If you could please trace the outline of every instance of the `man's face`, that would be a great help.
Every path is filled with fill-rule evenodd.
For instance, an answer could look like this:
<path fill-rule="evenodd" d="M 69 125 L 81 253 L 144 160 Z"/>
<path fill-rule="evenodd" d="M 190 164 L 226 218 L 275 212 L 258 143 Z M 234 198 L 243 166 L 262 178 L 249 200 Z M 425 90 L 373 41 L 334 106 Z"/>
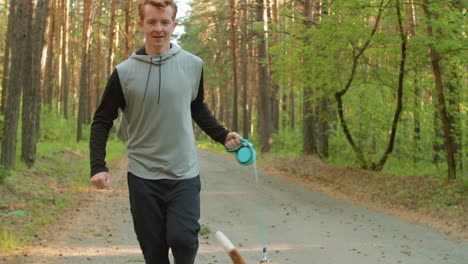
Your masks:
<path fill-rule="evenodd" d="M 160 8 L 149 5 L 145 5 L 144 10 L 144 17 L 143 21 L 139 21 L 139 25 L 142 30 L 145 34 L 145 41 L 147 49 L 147 53 L 151 55 L 150 53 L 160 54 L 166 51 L 170 48 L 170 44 L 171 36 L 175 28 L 176 23 L 173 19 L 173 11 L 171 5 L 164 8 Z"/>

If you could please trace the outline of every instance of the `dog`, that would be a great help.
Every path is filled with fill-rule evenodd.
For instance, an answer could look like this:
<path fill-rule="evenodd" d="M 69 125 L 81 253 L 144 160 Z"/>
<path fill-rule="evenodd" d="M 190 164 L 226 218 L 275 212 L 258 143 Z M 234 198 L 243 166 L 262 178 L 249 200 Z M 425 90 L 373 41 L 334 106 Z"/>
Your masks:
<path fill-rule="evenodd" d="M 216 231 L 215 236 L 218 241 L 224 249 L 228 254 L 234 264 L 247 264 L 240 254 L 240 253 L 231 242 L 221 231 Z M 268 261 L 260 261 L 260 263 L 278 264 L 282 264 L 281 263 Z"/>

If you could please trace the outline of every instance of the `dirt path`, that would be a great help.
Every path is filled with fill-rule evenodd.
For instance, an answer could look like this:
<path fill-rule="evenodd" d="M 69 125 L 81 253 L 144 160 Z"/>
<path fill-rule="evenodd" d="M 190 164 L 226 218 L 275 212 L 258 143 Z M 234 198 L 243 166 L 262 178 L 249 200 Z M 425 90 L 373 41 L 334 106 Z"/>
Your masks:
<path fill-rule="evenodd" d="M 354 263 L 365 264 L 388 263 L 421 264 L 457 264 L 468 263 L 468 243 L 456 241 L 449 237 L 434 232 L 428 228 L 387 215 L 345 203 L 278 178 L 261 174 L 263 185 L 257 189 L 251 167 L 241 167 L 231 159 L 204 151 L 200 151 L 202 183 L 202 214 L 201 223 L 213 231 L 222 230 L 238 246 L 248 263 L 258 263 L 261 256 L 261 236 L 259 231 L 258 210 L 258 200 L 262 201 L 266 228 L 266 236 L 271 259 L 286 264 L 345 264 Z M 144 263 L 134 234 L 128 207 L 125 160 L 122 160 L 114 169 L 113 186 L 111 190 L 91 192 L 78 209 L 67 216 L 67 220 L 51 234 L 39 235 L 40 245 L 26 249 L 18 256 L 0 259 L 0 263 L 36 263 L 67 264 L 90 263 L 107 264 Z M 229 259 L 215 241 L 211 234 L 200 238 L 200 249 L 196 264 L 230 263 Z"/>

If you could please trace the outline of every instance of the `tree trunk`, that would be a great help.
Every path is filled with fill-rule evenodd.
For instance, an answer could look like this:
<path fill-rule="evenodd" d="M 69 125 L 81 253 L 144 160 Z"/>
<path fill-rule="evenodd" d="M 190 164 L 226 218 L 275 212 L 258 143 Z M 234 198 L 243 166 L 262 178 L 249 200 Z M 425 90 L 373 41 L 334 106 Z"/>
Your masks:
<path fill-rule="evenodd" d="M 17 1 L 16 10 L 14 18 L 11 22 L 13 22 L 15 28 L 11 45 L 16 50 L 11 55 L 11 61 L 10 76 L 7 93 L 8 95 L 6 110 L 4 119 L 3 136 L 1 158 L 1 164 L 8 169 L 14 167 L 15 163 L 17 140 L 18 122 L 19 116 L 20 100 L 22 83 L 23 61 L 25 50 L 26 25 L 25 16 L 25 7 L 23 1 Z"/>
<path fill-rule="evenodd" d="M 21 159 L 29 168 L 34 164 L 35 146 L 33 142 L 34 138 L 31 134 L 36 135 L 33 133 L 35 126 L 34 127 L 35 110 L 34 104 L 35 98 L 35 92 L 32 85 L 33 83 L 32 77 L 33 58 L 36 54 L 33 53 L 33 23 L 36 4 L 34 0 L 27 0 L 26 9 L 26 37 L 25 42 L 26 42 L 23 71 L 23 87 L 22 110 L 22 130 Z"/>
<path fill-rule="evenodd" d="M 244 30 L 242 30 L 241 49 L 241 58 L 242 80 L 242 86 L 243 90 L 242 99 L 243 122 L 242 129 L 242 135 L 244 138 L 248 138 L 250 129 L 248 115 L 248 99 L 249 77 L 249 70 L 248 72 L 249 64 L 249 59 L 247 50 L 248 48 L 248 35 L 249 31 L 248 24 L 248 11 L 247 0 L 243 0 L 243 26 Z"/>
<path fill-rule="evenodd" d="M 289 96 L 290 114 L 290 125 L 291 130 L 294 130 L 295 128 L 295 121 L 296 123 L 295 116 L 295 96 L 294 91 L 291 91 Z"/>
<path fill-rule="evenodd" d="M 9 83 L 10 68 L 11 62 L 11 47 L 12 47 L 11 43 L 13 39 L 14 27 L 14 23 L 16 8 L 16 0 L 10 1 L 10 5 L 8 19 L 7 32 L 5 44 L 4 66 L 3 71 L 2 89 L 1 106 L 1 114 L 5 114 L 6 110 L 6 106 L 7 102 L 6 102 L 8 94 L 7 93 L 8 90 L 7 87 Z"/>
<path fill-rule="evenodd" d="M 56 27 L 57 29 L 55 37 L 57 41 L 56 51 L 58 56 L 54 63 L 54 69 L 55 77 L 53 89 L 54 90 L 53 95 L 53 101 L 55 101 L 57 105 L 57 112 L 58 114 L 62 113 L 62 108 L 63 110 L 62 103 L 62 62 L 63 55 L 62 51 L 63 41 L 62 35 L 63 37 L 62 22 L 63 21 L 62 6 L 64 5 L 63 1 L 58 1 L 56 8 L 57 15 L 56 20 Z"/>
<path fill-rule="evenodd" d="M 69 20 L 68 16 L 69 0 L 63 0 L 62 9 L 62 80 L 61 84 L 62 98 L 62 103 L 63 113 L 66 120 L 69 116 L 68 109 L 68 99 L 69 95 L 68 78 L 68 64 L 69 66 L 68 57 L 68 36 Z"/>
<path fill-rule="evenodd" d="M 316 138 L 317 136 L 315 132 L 315 123 L 313 110 L 313 106 L 311 102 L 311 99 L 313 95 L 313 89 L 310 85 L 311 81 L 307 81 L 309 85 L 305 85 L 303 89 L 303 153 L 307 155 L 316 154 L 317 152 Z M 313 0 L 305 0 L 303 3 L 303 15 L 305 18 L 304 23 L 307 29 L 312 29 L 313 13 Z M 309 39 L 305 39 L 306 45 L 310 45 L 309 43 Z M 308 78 L 312 78 L 309 75 Z"/>
<path fill-rule="evenodd" d="M 434 107 L 433 112 L 433 119 L 434 139 L 432 143 L 433 155 L 433 163 L 438 167 L 439 167 L 442 160 L 440 154 L 445 151 L 444 150 L 444 145 L 443 140 L 441 141 L 444 137 L 442 126 L 438 109 L 439 109 L 439 103 L 438 103 L 435 89 L 434 87 L 434 91 L 430 94 L 432 94 L 432 103 Z"/>
<path fill-rule="evenodd" d="M 432 47 L 430 51 L 431 62 L 434 76 L 438 102 L 438 109 L 443 128 L 444 134 L 444 138 L 445 144 L 444 144 L 447 162 L 448 170 L 448 179 L 456 179 L 456 170 L 455 149 L 455 145 L 451 130 L 453 126 L 452 120 L 450 120 L 445 104 L 445 97 L 443 89 L 442 72 L 440 64 L 440 57 L 437 51 Z"/>
<path fill-rule="evenodd" d="M 36 143 L 39 141 L 41 133 L 41 123 L 42 103 L 44 95 L 44 87 L 45 71 L 45 67 L 47 59 L 47 52 L 48 48 L 46 39 L 47 39 L 49 32 L 48 33 L 49 28 L 48 24 L 50 20 L 50 8 L 52 0 L 46 0 L 43 7 L 43 15 L 41 25 L 42 25 L 41 34 L 38 38 L 41 37 L 41 46 L 38 52 L 42 53 L 37 62 L 39 68 L 37 69 L 38 73 L 35 75 L 38 79 L 32 82 L 38 85 L 36 94 L 35 103 L 36 110 L 35 111 L 36 116 L 35 129 L 35 136 Z"/>
<path fill-rule="evenodd" d="M 125 13 L 125 46 L 123 58 L 128 58 L 131 52 L 130 48 L 131 36 L 131 24 L 132 18 L 131 14 L 132 8 L 131 10 L 132 4 L 132 0 L 125 0 L 125 9 L 124 7 Z"/>
<path fill-rule="evenodd" d="M 320 100 L 316 108 L 315 114 L 317 127 L 317 153 L 322 159 L 328 158 L 329 154 L 329 124 L 331 118 L 330 107 L 329 108 L 330 101 L 327 95 L 323 95 L 320 91 L 320 87 L 315 87 L 315 93 L 319 95 Z M 322 16 L 328 12 L 325 9 L 323 1 L 316 1 L 314 11 L 313 17 L 314 21 L 318 21 L 322 20 Z"/>
<path fill-rule="evenodd" d="M 265 7 L 264 0 L 257 0 L 256 18 L 258 23 L 264 25 L 261 32 L 259 32 L 257 36 L 259 41 L 258 48 L 258 64 L 259 74 L 258 83 L 260 103 L 259 111 L 259 120 L 261 125 L 259 130 L 260 136 L 260 148 L 262 152 L 270 152 L 271 122 L 271 100 L 268 64 L 267 29 L 266 31 L 267 20 L 265 16 Z"/>
<path fill-rule="evenodd" d="M 276 133 L 279 131 L 280 115 L 280 101 L 278 97 L 278 94 L 280 87 L 277 83 L 271 80 L 271 76 L 274 76 L 273 70 L 270 74 L 270 80 L 272 93 L 271 99 L 272 113 L 272 133 Z M 269 0 L 269 9 L 272 9 L 269 13 L 271 17 L 269 18 L 275 28 L 275 31 L 279 31 L 279 11 L 278 0 Z M 277 45 L 279 41 L 278 33 L 274 33 L 272 37 L 273 37 L 273 45 Z M 271 62 L 271 58 L 270 59 Z"/>
<path fill-rule="evenodd" d="M 53 69 L 54 53 L 54 43 L 55 37 L 54 39 L 55 33 L 54 35 L 55 29 L 56 13 L 55 8 L 56 10 L 57 0 L 52 0 L 51 7 L 51 14 L 48 21 L 49 25 L 49 32 L 47 44 L 48 48 L 47 49 L 47 58 L 45 72 L 46 73 L 44 83 L 44 104 L 48 105 L 50 111 L 52 107 L 53 91 L 52 85 L 53 86 L 54 73 Z"/>
<path fill-rule="evenodd" d="M 400 52 L 400 63 L 398 83 L 397 94 L 397 105 L 392 124 L 392 127 L 390 135 L 390 139 L 386 150 L 381 159 L 374 169 L 377 171 L 383 170 L 382 169 L 389 157 L 393 151 L 395 138 L 396 137 L 397 127 L 401 113 L 403 105 L 403 91 L 405 72 L 406 59 L 407 41 L 407 36 L 404 29 L 403 25 L 401 12 L 400 5 L 400 1 L 396 0 L 396 10 L 397 14 L 398 26 L 400 38 Z"/>
<path fill-rule="evenodd" d="M 463 140 L 462 129 L 463 125 L 461 121 L 461 117 L 462 113 L 461 106 L 462 104 L 460 91 L 457 87 L 463 87 L 463 80 L 458 86 L 452 82 L 446 82 L 445 87 L 448 93 L 447 103 L 451 106 L 451 110 L 448 114 L 450 119 L 452 123 L 451 135 L 454 141 L 454 152 L 456 165 L 458 170 L 462 172 L 463 166 L 463 151 L 462 144 Z M 450 72 L 451 80 L 462 80 L 462 77 L 458 75 L 454 67 L 448 66 L 452 69 L 447 70 Z"/>
<path fill-rule="evenodd" d="M 444 132 L 444 143 L 445 150 L 448 169 L 448 180 L 456 179 L 455 141 L 452 134 L 454 127 L 453 119 L 447 109 L 446 104 L 450 104 L 445 100 L 443 77 L 442 67 L 440 62 L 442 58 L 432 43 L 429 43 L 429 52 L 433 74 L 435 81 L 435 88 L 437 95 L 438 105 L 438 109 Z M 424 0 L 422 5 L 425 15 L 429 22 L 433 20 L 433 15 L 430 10 L 428 1 Z M 429 36 L 434 39 L 435 34 L 430 23 L 428 23 L 427 30 Z"/>
<path fill-rule="evenodd" d="M 114 51 L 114 43 L 116 16 L 116 0 L 111 0 L 110 20 L 109 25 L 109 35 L 108 40 L 109 38 L 108 49 L 108 53 L 106 63 L 106 75 L 109 77 L 113 69 Z"/>
<path fill-rule="evenodd" d="M 30 54 L 27 55 L 31 61 L 25 61 L 31 64 L 30 73 L 28 69 L 28 77 L 23 79 L 30 79 L 29 86 L 24 86 L 22 122 L 22 146 L 21 159 L 30 168 L 35 162 L 37 138 L 38 133 L 36 130 L 38 129 L 40 120 L 37 119 L 39 116 L 37 112 L 38 108 L 37 106 L 41 88 L 40 84 L 41 74 L 41 67 L 42 51 L 44 39 L 44 32 L 48 8 L 48 1 L 39 1 L 36 5 L 35 1 L 30 1 L 30 5 L 28 9 L 28 17 L 32 23 L 29 27 L 31 39 L 31 46 Z"/>
<path fill-rule="evenodd" d="M 232 60 L 233 82 L 233 102 L 232 117 L 232 121 L 231 130 L 238 131 L 238 86 L 237 63 L 237 35 L 236 14 L 236 10 L 237 0 L 230 0 L 231 14 L 231 21 L 230 25 L 231 33 L 231 40 Z"/>
<path fill-rule="evenodd" d="M 312 89 L 304 87 L 304 91 L 303 98 L 304 96 L 303 107 L 303 154 L 308 155 L 315 154 L 317 153 L 316 136 L 314 123 L 315 123 L 313 116 L 313 107 L 309 99 L 312 95 Z"/>
<path fill-rule="evenodd" d="M 101 96 L 101 82 L 103 78 L 102 70 L 102 66 L 101 39 L 102 29 L 101 25 L 103 0 L 99 0 L 98 7 L 97 19 L 98 23 L 97 24 L 97 28 L 95 54 L 96 64 L 94 77 L 95 77 L 94 81 L 95 93 L 95 105 L 98 106 L 100 102 Z"/>
<path fill-rule="evenodd" d="M 89 42 L 91 26 L 90 27 L 91 18 L 91 14 L 92 0 L 84 0 L 83 26 L 82 29 L 82 52 L 81 59 L 82 57 L 81 66 L 80 82 L 79 99 L 78 115 L 77 136 L 77 141 L 83 140 L 82 130 L 82 126 L 85 121 L 86 109 L 87 104 L 88 72 L 88 60 Z"/>
<path fill-rule="evenodd" d="M 84 123 L 86 124 L 90 124 L 91 122 L 91 112 L 93 108 L 92 100 L 93 96 L 93 84 L 92 80 L 93 73 L 91 65 L 93 65 L 92 60 L 92 55 L 91 57 L 92 51 L 93 36 L 92 33 L 92 15 L 91 13 L 89 25 L 88 44 L 86 58 L 87 71 L 86 76 L 87 77 L 85 94 L 86 98 L 85 103 L 86 101 L 86 105 L 84 109 Z"/>
<path fill-rule="evenodd" d="M 414 88 L 414 97 L 413 101 L 415 109 L 413 115 L 414 115 L 413 122 L 414 126 L 413 130 L 414 136 L 413 134 L 414 147 L 413 160 L 415 163 L 419 161 L 422 150 L 421 147 L 421 124 L 420 120 L 421 116 L 420 114 L 421 108 L 421 102 L 420 104 L 421 96 L 421 89 L 419 88 L 419 84 L 417 78 L 415 77 L 414 80 L 413 84 Z M 416 76 L 419 76 L 418 71 L 415 70 L 415 76 Z"/>

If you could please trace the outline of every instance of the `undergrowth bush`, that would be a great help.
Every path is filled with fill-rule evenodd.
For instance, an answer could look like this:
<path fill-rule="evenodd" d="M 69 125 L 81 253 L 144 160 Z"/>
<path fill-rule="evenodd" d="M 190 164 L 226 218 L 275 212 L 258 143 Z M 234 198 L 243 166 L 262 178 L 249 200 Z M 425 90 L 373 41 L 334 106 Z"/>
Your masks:
<path fill-rule="evenodd" d="M 3 184 L 5 179 L 10 175 L 9 171 L 4 168 L 4 166 L 0 165 L 0 185 L 2 185 Z"/>
<path fill-rule="evenodd" d="M 303 139 L 302 132 L 297 129 L 292 131 L 281 131 L 273 135 L 272 150 L 276 153 L 284 155 L 293 156 L 300 156 L 302 151 Z"/>

